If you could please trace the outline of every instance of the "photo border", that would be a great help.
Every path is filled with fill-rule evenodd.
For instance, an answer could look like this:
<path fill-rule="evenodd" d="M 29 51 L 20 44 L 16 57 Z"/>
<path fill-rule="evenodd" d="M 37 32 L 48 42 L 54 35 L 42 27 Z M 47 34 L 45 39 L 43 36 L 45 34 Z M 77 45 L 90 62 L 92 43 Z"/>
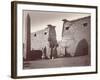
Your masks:
<path fill-rule="evenodd" d="M 80 5 L 75 5 L 69 4 L 65 4 L 51 3 L 45 3 L 35 2 L 31 2 L 17 1 L 12 1 L 11 4 L 11 77 L 16 79 L 19 78 L 25 78 L 40 77 L 46 77 L 55 76 L 59 76 L 74 75 L 89 74 L 99 73 L 98 72 L 98 66 L 97 68 L 98 64 L 97 66 L 98 61 L 97 57 L 98 57 L 97 51 L 98 49 L 97 45 L 98 47 L 97 43 L 98 45 L 98 31 L 97 33 L 98 29 L 98 17 L 97 19 L 98 15 L 98 7 L 96 6 Z M 95 37 L 96 41 L 96 61 L 95 59 L 96 63 L 96 66 L 95 64 L 96 68 L 96 71 L 92 72 L 88 72 L 76 73 L 70 73 L 56 74 L 43 75 L 39 75 L 25 76 L 17 76 L 17 4 L 26 4 L 31 5 L 29 4 L 40 5 L 52 6 L 67 7 L 78 7 L 87 8 L 91 8 L 96 9 L 96 23 L 95 21 L 96 25 L 95 24 L 96 28 L 96 39 Z"/>

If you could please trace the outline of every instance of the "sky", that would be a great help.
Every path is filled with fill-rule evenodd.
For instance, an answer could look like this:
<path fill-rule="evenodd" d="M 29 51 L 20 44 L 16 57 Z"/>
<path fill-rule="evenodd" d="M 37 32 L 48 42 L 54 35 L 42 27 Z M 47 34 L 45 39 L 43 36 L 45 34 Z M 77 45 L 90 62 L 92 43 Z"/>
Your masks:
<path fill-rule="evenodd" d="M 68 12 L 64 13 L 66 12 L 59 12 L 45 11 L 32 11 L 24 10 L 23 13 L 24 18 L 23 17 L 25 23 L 25 19 L 24 19 L 26 16 L 28 13 L 30 15 L 31 23 L 31 33 L 34 32 L 41 30 L 47 27 L 48 24 L 51 24 L 57 27 L 54 29 L 56 29 L 57 39 L 59 41 L 62 39 L 61 34 L 62 36 L 61 32 L 62 34 L 63 22 L 62 20 L 65 19 L 69 20 L 69 21 L 78 19 L 83 17 L 90 16 L 90 14 L 88 13 L 77 13 L 73 12 L 75 13 L 70 12 L 66 13 Z"/>

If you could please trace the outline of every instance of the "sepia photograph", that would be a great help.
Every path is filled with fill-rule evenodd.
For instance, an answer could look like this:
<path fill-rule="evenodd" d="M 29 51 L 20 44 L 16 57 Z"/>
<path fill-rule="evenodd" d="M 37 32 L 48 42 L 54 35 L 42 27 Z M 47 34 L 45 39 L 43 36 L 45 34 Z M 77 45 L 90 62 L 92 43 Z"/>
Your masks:
<path fill-rule="evenodd" d="M 23 67 L 25 69 L 44 68 L 48 68 L 63 67 L 83 66 L 87 66 L 91 65 L 90 59 L 91 59 L 90 55 L 91 55 L 90 49 L 91 47 L 90 43 L 91 39 L 91 35 L 90 31 L 91 27 L 91 14 L 87 13 L 81 13 L 63 12 L 39 11 L 35 11 L 23 10 L 23 58 L 24 62 Z"/>
<path fill-rule="evenodd" d="M 31 2 L 17 1 L 13 1 L 11 4 L 11 32 L 11 74 L 12 78 L 22 78 L 39 77 L 56 76 L 73 75 L 86 74 L 90 74 L 97 73 L 97 6 L 77 5 L 62 4 L 46 3 Z"/>

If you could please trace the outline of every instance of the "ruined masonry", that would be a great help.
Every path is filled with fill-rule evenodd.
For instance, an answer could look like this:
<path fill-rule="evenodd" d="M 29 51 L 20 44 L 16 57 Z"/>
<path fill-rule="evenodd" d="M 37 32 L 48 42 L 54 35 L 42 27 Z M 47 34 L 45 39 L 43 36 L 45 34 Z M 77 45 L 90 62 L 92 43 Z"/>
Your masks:
<path fill-rule="evenodd" d="M 36 32 L 30 33 L 30 21 L 31 23 L 30 19 L 31 21 L 29 14 L 27 14 L 26 21 L 26 28 L 25 26 L 26 33 L 25 31 L 26 38 L 26 42 L 24 42 L 24 55 L 26 55 L 25 59 L 29 59 L 30 58 L 29 56 L 33 57 L 32 56 L 31 54 L 35 54 L 35 50 L 41 51 L 39 52 L 41 53 L 40 57 L 52 58 L 52 55 L 55 59 L 56 57 L 67 56 L 76 56 L 89 55 L 90 51 L 90 29 L 91 31 L 90 26 L 91 26 L 90 23 L 91 18 L 90 16 L 82 18 L 75 20 L 70 21 L 66 19 L 61 20 L 63 21 L 62 38 L 63 39 L 59 42 L 57 42 L 56 36 L 56 32 L 55 30 L 56 26 L 50 24 L 44 29 Z M 36 54 L 38 54 L 37 52 Z"/>

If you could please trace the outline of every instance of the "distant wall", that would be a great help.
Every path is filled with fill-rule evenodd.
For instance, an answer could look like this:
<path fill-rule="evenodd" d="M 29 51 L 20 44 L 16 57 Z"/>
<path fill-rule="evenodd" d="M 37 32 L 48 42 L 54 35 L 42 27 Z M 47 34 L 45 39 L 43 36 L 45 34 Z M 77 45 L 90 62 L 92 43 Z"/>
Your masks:
<path fill-rule="evenodd" d="M 51 47 L 52 49 L 55 45 L 57 45 L 56 35 L 55 26 L 49 25 L 48 26 L 48 27 L 42 30 L 35 32 L 31 34 L 31 50 L 42 50 L 43 51 L 46 46 L 46 53 L 47 57 L 49 57 L 50 59 L 51 51 L 52 50 Z"/>
<path fill-rule="evenodd" d="M 45 28 L 44 30 L 36 31 L 38 32 L 31 33 L 31 50 L 40 50 L 46 46 L 49 45 L 48 41 L 49 33 L 49 28 Z"/>

